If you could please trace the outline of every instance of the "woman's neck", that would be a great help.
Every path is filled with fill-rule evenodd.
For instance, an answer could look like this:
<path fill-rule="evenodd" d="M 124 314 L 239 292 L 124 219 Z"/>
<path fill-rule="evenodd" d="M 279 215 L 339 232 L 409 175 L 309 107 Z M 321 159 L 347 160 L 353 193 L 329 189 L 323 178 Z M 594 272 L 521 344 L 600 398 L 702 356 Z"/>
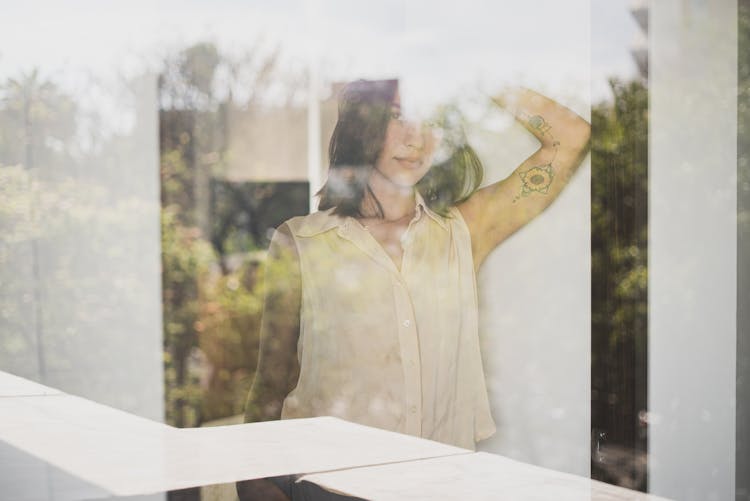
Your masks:
<path fill-rule="evenodd" d="M 415 191 L 414 187 L 408 186 L 406 187 L 395 184 L 376 169 L 373 169 L 368 181 L 369 187 L 372 192 L 370 196 L 374 195 L 382 210 L 383 219 L 392 221 L 401 219 L 414 214 L 415 208 Z M 365 217 L 370 217 L 369 212 Z"/>

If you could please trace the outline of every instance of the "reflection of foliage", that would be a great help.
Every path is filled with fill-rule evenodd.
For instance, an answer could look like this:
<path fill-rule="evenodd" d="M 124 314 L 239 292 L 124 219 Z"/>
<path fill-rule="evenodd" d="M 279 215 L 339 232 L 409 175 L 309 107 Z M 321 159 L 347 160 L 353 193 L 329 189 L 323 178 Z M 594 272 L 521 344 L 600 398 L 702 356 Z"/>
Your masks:
<path fill-rule="evenodd" d="M 200 43 L 187 48 L 181 52 L 177 59 L 177 75 L 183 77 L 175 82 L 183 84 L 183 95 L 189 99 L 185 105 L 189 108 L 195 108 L 197 99 L 201 96 L 210 102 L 213 96 L 213 86 L 216 69 L 221 61 L 221 57 L 216 47 L 209 43 Z"/>
<path fill-rule="evenodd" d="M 206 421 L 242 413 L 244 400 L 251 384 L 258 355 L 258 347 L 257 336 L 262 305 L 262 296 L 259 289 L 257 276 L 258 261 L 250 261 L 235 271 L 219 277 L 209 286 L 205 288 L 202 295 L 200 320 L 196 326 L 198 333 L 200 348 L 214 368 L 203 403 L 203 416 Z"/>
<path fill-rule="evenodd" d="M 164 326 L 166 406 L 167 421 L 177 426 L 186 426 L 198 424 L 200 417 L 194 414 L 200 402 L 200 390 L 197 379 L 194 375 L 189 374 L 188 360 L 197 341 L 196 328 L 199 319 L 198 302 L 199 280 L 205 280 L 213 257 L 210 247 L 201 239 L 198 231 L 178 225 L 174 207 L 166 207 L 162 212 L 162 245 Z"/>
<path fill-rule="evenodd" d="M 123 177 L 118 159 L 131 157 L 132 135 L 86 129 L 87 110 L 50 80 L 34 71 L 0 83 L 0 322 L 0 367 L 30 377 L 80 377 L 107 368 L 101 376 L 87 381 L 65 381 L 65 388 L 84 388 L 91 394 L 106 395 L 108 384 L 119 378 L 124 388 L 133 367 L 125 362 L 150 359 L 149 347 L 133 341 L 130 331 L 148 332 L 155 317 L 133 314 L 133 307 L 157 314 L 151 299 L 152 283 L 143 282 L 142 251 L 153 253 L 152 236 L 145 233 L 143 221 L 155 221 L 159 206 L 143 198 L 143 176 Z M 230 186 L 244 197 L 215 200 L 211 183 L 219 184 L 227 150 L 229 115 L 262 116 L 275 106 L 297 106 L 304 75 L 279 70 L 277 53 L 257 50 L 231 57 L 206 42 L 186 48 L 166 60 L 160 80 L 160 147 L 164 349 L 167 420 L 181 427 L 240 412 L 257 356 L 257 324 L 260 312 L 256 279 L 257 257 L 251 258 L 247 250 L 265 248 L 268 228 L 293 215 L 289 208 L 307 207 L 307 186 L 298 182 L 292 188 L 265 183 L 240 183 Z M 151 118 L 136 111 L 133 130 L 141 131 Z M 117 395 L 115 405 L 137 407 L 132 395 Z M 92 350 L 91 335 L 108 334 L 107 342 L 93 343 L 102 350 Z M 101 123 L 102 117 L 90 110 L 92 124 Z M 74 361 L 90 364 L 73 370 Z M 143 390 L 158 394 L 159 387 Z M 238 213 L 247 220 L 232 219 Z"/>
<path fill-rule="evenodd" d="M 51 158 L 56 157 L 56 163 L 60 161 L 59 155 L 66 145 L 70 143 L 71 136 L 75 133 L 75 120 L 76 106 L 72 99 L 61 92 L 53 82 L 40 79 L 39 72 L 35 70 L 17 79 L 9 78 L 0 88 L 3 97 L 0 112 L 0 158 L 7 164 L 21 163 L 29 169 L 39 165 L 52 164 Z"/>
<path fill-rule="evenodd" d="M 592 424 L 608 430 L 607 442 L 609 446 L 619 447 L 633 456 L 633 465 L 645 450 L 645 431 L 638 423 L 638 411 L 646 408 L 645 377 L 647 323 L 647 205 L 648 171 L 647 158 L 648 124 L 648 90 L 638 81 L 626 83 L 611 81 L 614 102 L 600 104 L 592 109 L 592 137 L 591 154 L 592 176 L 591 199 L 592 221 Z M 608 478 L 604 471 L 591 471 L 594 478 L 620 483 L 630 480 Z M 642 484 L 629 487 L 644 488 Z"/>
<path fill-rule="evenodd" d="M 303 199 L 303 208 L 307 203 L 307 189 L 286 191 L 271 183 L 236 183 L 220 180 L 226 161 L 229 138 L 230 117 L 238 114 L 259 115 L 280 97 L 284 106 L 293 103 L 303 80 L 278 69 L 278 53 L 263 54 L 258 49 L 235 57 L 223 53 L 210 43 L 199 43 L 179 51 L 165 60 L 159 81 L 161 176 L 163 251 L 164 336 L 168 422 L 177 426 L 195 426 L 203 422 L 240 413 L 252 378 L 257 355 L 260 302 L 256 276 L 257 259 L 249 259 L 248 251 L 266 247 L 268 228 L 293 215 L 289 210 L 299 206 L 289 201 Z"/>
<path fill-rule="evenodd" d="M 33 292 L 26 282 L 19 275 L 14 266 L 18 255 L 28 251 L 30 242 L 39 235 L 38 225 L 33 219 L 32 212 L 33 196 L 30 192 L 33 181 L 29 172 L 21 166 L 0 166 L 0 231 L 3 235 L 0 239 L 0 309 L 0 367 L 9 371 L 16 367 L 15 361 L 24 361 L 36 359 L 32 354 L 35 349 L 34 340 L 29 334 L 32 329 L 24 322 L 28 317 Z"/>
<path fill-rule="evenodd" d="M 239 183 L 214 179 L 212 183 L 212 223 L 211 240 L 215 250 L 223 256 L 227 256 L 255 248 L 265 249 L 271 240 L 268 229 L 276 226 L 281 222 L 300 213 L 300 200 L 304 209 L 308 193 L 308 187 L 306 182 L 253 182 Z"/>
<path fill-rule="evenodd" d="M 129 314 L 118 305 L 141 305 L 151 285 L 140 280 L 131 260 L 133 247 L 113 244 L 124 236 L 137 235 L 142 221 L 157 215 L 157 204 L 134 197 L 118 197 L 97 183 L 58 175 L 58 179 L 39 179 L 39 169 L 27 169 L 22 166 L 0 166 L 0 219 L 1 225 L 0 247 L 0 366 L 9 371 L 32 378 L 61 377 L 70 373 L 74 361 L 93 370 L 110 366 L 112 370 L 86 382 L 86 390 L 94 394 L 107 395 L 107 385 L 116 379 L 126 377 L 127 368 L 120 366 L 122 353 L 133 350 L 121 345 L 131 339 L 124 330 L 141 326 L 141 320 L 122 322 L 122 316 Z M 91 336 L 104 332 L 108 334 L 109 343 L 91 344 Z M 85 234 L 85 244 L 79 240 Z"/>
<path fill-rule="evenodd" d="M 447 215 L 450 207 L 468 198 L 480 186 L 484 173 L 482 162 L 472 147 L 468 144 L 465 130 L 466 120 L 457 102 L 451 102 L 437 108 L 428 124 L 438 142 L 438 148 L 433 159 L 433 165 L 416 187 L 434 211 L 442 215 Z"/>

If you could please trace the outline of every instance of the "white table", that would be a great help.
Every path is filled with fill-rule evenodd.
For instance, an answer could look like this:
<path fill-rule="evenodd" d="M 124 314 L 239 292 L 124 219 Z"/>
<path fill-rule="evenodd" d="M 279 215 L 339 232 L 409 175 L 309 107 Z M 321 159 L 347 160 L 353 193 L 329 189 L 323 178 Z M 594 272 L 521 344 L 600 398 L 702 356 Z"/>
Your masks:
<path fill-rule="evenodd" d="M 178 429 L 0 372 L 0 440 L 110 494 L 122 496 L 144 494 L 265 477 L 306 473 L 300 480 L 314 483 L 328 490 L 362 498 L 384 500 L 423 499 L 435 500 L 473 499 L 639 500 L 657 498 L 606 484 L 517 462 L 497 455 L 478 453 L 419 438 L 364 426 L 329 417 L 278 421 L 206 428 Z M 0 469 L 0 486 L 4 479 Z"/>
<path fill-rule="evenodd" d="M 622 500 L 655 501 L 661 498 L 581 477 L 514 461 L 498 455 L 486 453 L 471 453 L 332 472 L 307 475 L 299 480 L 314 483 L 328 490 L 353 496 L 381 501 L 414 500 L 454 500 L 491 501 L 502 500 L 609 501 Z"/>

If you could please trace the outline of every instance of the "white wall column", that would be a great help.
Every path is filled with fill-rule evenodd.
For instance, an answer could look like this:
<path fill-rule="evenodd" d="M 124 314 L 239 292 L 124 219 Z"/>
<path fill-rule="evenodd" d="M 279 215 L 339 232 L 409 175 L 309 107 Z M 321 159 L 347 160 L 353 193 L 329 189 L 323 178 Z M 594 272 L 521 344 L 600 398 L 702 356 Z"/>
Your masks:
<path fill-rule="evenodd" d="M 650 122 L 649 315 L 649 482 L 652 493 L 683 500 L 734 500 L 735 470 L 736 247 L 736 131 L 737 5 L 735 0 L 661 0 L 651 2 L 649 36 L 651 41 L 650 64 Z"/>

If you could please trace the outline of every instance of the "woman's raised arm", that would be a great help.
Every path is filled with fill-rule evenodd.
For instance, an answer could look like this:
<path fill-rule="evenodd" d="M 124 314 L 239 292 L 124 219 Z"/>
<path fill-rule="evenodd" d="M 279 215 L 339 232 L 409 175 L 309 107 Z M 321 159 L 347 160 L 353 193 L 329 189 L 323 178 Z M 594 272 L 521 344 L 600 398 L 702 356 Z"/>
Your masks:
<path fill-rule="evenodd" d="M 587 151 L 590 134 L 590 124 L 571 110 L 548 98 L 528 89 L 519 89 L 494 98 L 495 102 L 512 112 L 517 120 L 538 139 L 541 145 L 539 149 L 517 167 L 511 175 L 500 181 L 479 190 L 458 207 L 467 223 L 471 236 L 475 268 L 478 269 L 488 254 L 504 240 L 539 214 L 558 196 L 582 161 Z"/>

